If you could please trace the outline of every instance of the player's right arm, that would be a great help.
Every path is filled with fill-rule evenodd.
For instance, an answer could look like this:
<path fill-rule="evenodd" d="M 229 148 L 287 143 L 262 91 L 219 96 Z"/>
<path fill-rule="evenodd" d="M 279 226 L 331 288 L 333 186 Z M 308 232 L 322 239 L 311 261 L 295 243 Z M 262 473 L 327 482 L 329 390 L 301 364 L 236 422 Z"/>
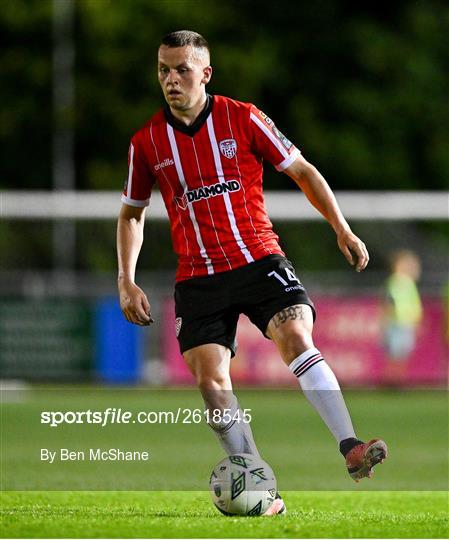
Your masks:
<path fill-rule="evenodd" d="M 120 301 L 120 306 L 127 320 L 132 323 L 140 325 L 149 325 L 152 321 L 149 302 L 144 292 L 135 284 L 135 272 L 138 258 L 143 242 L 143 233 L 146 207 L 136 207 L 126 204 L 122 204 L 118 220 L 117 235 L 118 275 L 118 286 Z"/>
<path fill-rule="evenodd" d="M 150 312 L 150 305 L 145 294 L 135 283 L 135 274 L 138 257 L 143 243 L 143 236 L 146 205 L 148 206 L 153 184 L 155 180 L 152 174 L 145 148 L 145 130 L 140 130 L 131 139 L 128 156 L 128 175 L 122 195 L 122 205 L 118 220 L 117 233 L 118 277 L 118 285 L 121 309 L 129 322 L 140 325 L 148 325 L 153 322 Z"/>

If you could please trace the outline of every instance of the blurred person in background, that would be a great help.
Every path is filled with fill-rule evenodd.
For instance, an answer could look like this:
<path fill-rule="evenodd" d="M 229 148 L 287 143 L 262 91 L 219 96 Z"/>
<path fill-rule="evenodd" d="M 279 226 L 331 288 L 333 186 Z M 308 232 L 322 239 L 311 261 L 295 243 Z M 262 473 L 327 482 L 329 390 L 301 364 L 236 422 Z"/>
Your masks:
<path fill-rule="evenodd" d="M 387 354 L 387 361 L 384 373 L 385 382 L 394 386 L 403 384 L 407 376 L 408 361 L 414 350 L 423 312 L 422 304 L 417 284 L 421 274 L 421 264 L 417 255 L 412 251 L 403 249 L 394 252 L 390 259 L 390 274 L 385 283 L 384 335 L 384 344 Z"/>
<path fill-rule="evenodd" d="M 264 159 L 292 178 L 334 229 L 338 246 L 350 264 L 360 273 L 370 260 L 365 245 L 350 229 L 327 182 L 317 170 L 277 128 L 272 120 L 254 105 L 207 93 L 205 88 L 212 76 L 209 47 L 202 35 L 189 31 L 178 31 L 164 36 L 158 51 L 158 78 L 166 103 L 130 140 L 128 177 L 122 196 L 123 203 L 118 222 L 117 244 L 119 269 L 118 284 L 122 311 L 129 322 L 145 326 L 152 322 L 148 298 L 135 282 L 136 264 L 143 241 L 144 216 L 154 184 L 158 184 L 168 212 L 174 248 L 179 257 L 175 288 L 176 332 L 182 354 L 196 380 L 209 414 L 209 424 L 228 455 L 244 453 L 259 455 L 249 424 L 242 419 L 240 405 L 232 390 L 230 362 L 236 351 L 235 336 L 239 315 L 244 312 L 266 337 L 272 340 L 310 402 L 334 435 L 351 477 L 355 480 L 371 476 L 373 466 L 383 461 L 387 454 L 386 444 L 378 438 L 365 442 L 357 438 L 336 377 L 311 339 L 316 309 L 280 246 L 265 208 L 262 183 Z M 286 509 L 279 495 L 269 510 L 281 514 Z"/>

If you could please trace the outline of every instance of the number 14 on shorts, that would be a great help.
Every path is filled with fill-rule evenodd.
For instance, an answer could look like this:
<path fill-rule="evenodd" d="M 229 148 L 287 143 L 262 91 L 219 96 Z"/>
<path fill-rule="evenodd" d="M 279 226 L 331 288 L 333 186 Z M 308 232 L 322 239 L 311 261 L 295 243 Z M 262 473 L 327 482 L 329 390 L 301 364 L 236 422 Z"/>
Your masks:
<path fill-rule="evenodd" d="M 300 285 L 301 284 L 300 282 L 292 270 L 288 268 L 284 268 L 285 273 L 288 280 L 287 280 L 282 277 L 278 272 L 274 271 L 268 273 L 267 276 L 269 277 L 273 277 L 279 281 L 282 285 L 286 287 L 290 285 L 287 281 L 294 282 L 295 282 Z"/>

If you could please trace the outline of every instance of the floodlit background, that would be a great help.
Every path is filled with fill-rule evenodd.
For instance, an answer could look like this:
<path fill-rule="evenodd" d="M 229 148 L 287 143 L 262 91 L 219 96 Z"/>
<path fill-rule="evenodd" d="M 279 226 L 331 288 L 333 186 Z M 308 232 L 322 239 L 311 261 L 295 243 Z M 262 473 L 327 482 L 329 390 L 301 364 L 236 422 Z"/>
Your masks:
<path fill-rule="evenodd" d="M 418 284 L 425 310 L 415 350 L 409 357 L 403 384 L 443 386 L 446 378 L 447 328 L 447 182 L 449 170 L 448 50 L 444 39 L 449 30 L 449 10 L 438 2 L 395 2 L 386 10 L 374 4 L 355 6 L 345 1 L 301 2 L 202 1 L 6 0 L 0 11 L 0 29 L 3 36 L 0 141 L 1 152 L 0 291 L 0 378 L 63 382 L 94 381 L 159 384 L 184 384 L 192 382 L 178 354 L 174 335 L 172 293 L 176 259 L 171 250 L 169 227 L 156 192 L 149 210 L 145 242 L 139 263 L 138 282 L 149 296 L 157 322 L 149 329 L 133 328 L 122 320 L 116 301 L 115 225 L 126 168 L 129 138 L 163 104 L 156 78 L 156 52 L 161 36 L 175 29 L 196 29 L 210 41 L 214 75 L 208 91 L 256 103 L 323 173 L 338 196 L 355 232 L 363 238 L 372 254 L 368 271 L 355 275 L 338 250 L 332 230 L 307 207 L 292 180 L 266 165 L 265 187 L 273 221 L 284 248 L 317 305 L 316 341 L 346 386 L 375 386 L 388 383 L 387 360 L 383 343 L 383 302 L 390 253 L 398 249 L 412 249 L 422 261 L 422 274 Z M 234 364 L 235 380 L 247 384 L 293 384 L 270 343 L 243 319 L 239 333 L 240 357 Z"/>

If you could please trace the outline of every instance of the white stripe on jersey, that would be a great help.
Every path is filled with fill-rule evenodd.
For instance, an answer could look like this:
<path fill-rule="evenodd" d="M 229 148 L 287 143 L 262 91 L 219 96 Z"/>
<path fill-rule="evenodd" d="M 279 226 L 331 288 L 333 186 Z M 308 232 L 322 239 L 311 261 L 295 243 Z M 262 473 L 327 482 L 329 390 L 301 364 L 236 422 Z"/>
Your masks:
<path fill-rule="evenodd" d="M 132 198 L 132 185 L 133 169 L 134 147 L 132 143 L 130 145 L 130 160 L 128 178 L 126 195 L 127 199 L 131 200 Z"/>
<path fill-rule="evenodd" d="M 254 260 L 243 241 L 237 226 L 229 194 L 230 193 L 226 192 L 223 195 L 228 216 L 229 221 L 236 241 L 241 250 L 242 253 L 248 263 L 254 262 Z M 220 155 L 213 124 L 212 113 L 208 116 L 207 123 L 208 131 L 212 149 L 218 178 L 220 183 L 225 183 L 220 157 Z"/>
<path fill-rule="evenodd" d="M 187 255 L 191 257 L 191 265 L 192 271 L 191 276 L 193 276 L 194 272 L 193 256 L 191 256 L 189 244 L 184 224 L 182 218 L 182 214 L 180 210 L 176 204 L 175 206 L 179 216 L 179 219 L 183 229 L 184 239 L 185 237 Z M 158 150 L 156 145 L 154 141 L 153 132 L 153 125 L 151 122 L 150 129 L 150 135 L 152 143 L 158 163 L 161 163 Z M 161 168 L 162 173 L 167 184 L 170 188 L 174 198 L 175 194 L 173 187 L 168 179 L 166 174 L 164 168 Z"/>
<path fill-rule="evenodd" d="M 299 149 L 295 148 L 289 157 L 276 166 L 276 169 L 281 172 L 283 171 L 291 165 L 301 153 Z"/>
<path fill-rule="evenodd" d="M 188 190 L 184 175 L 173 129 L 171 125 L 167 123 L 167 131 L 171 148 L 175 163 L 175 166 L 181 186 L 183 187 L 184 193 Z M 207 254 L 200 232 L 193 207 L 191 204 L 187 204 L 189 210 L 189 214 L 195 231 L 197 241 L 200 248 L 200 254 L 205 260 L 207 268 L 208 274 L 213 274 L 214 270 L 210 259 Z"/>
<path fill-rule="evenodd" d="M 122 202 L 130 206 L 136 207 L 143 208 L 149 205 L 149 199 L 143 200 L 138 200 L 132 199 L 122 194 L 121 199 Z"/>
<path fill-rule="evenodd" d="M 222 246 L 219 238 L 217 229 L 215 225 L 215 221 L 212 212 L 210 208 L 210 204 L 207 198 L 206 201 L 208 207 L 209 213 L 218 244 L 222 252 L 224 257 L 228 263 L 229 269 L 232 269 L 232 266 Z M 193 150 L 195 155 L 198 171 L 201 181 L 202 186 L 205 187 L 202 175 L 201 176 L 201 171 L 197 153 L 193 136 L 191 139 L 192 143 Z"/>
<path fill-rule="evenodd" d="M 244 200 L 245 210 L 248 217 L 252 226 L 254 235 L 257 239 L 261 245 L 268 254 L 272 254 L 272 251 L 266 248 L 264 244 L 258 235 L 254 225 L 252 217 L 248 210 L 247 206 L 246 195 L 246 191 L 242 180 L 242 176 L 240 170 L 237 152 L 235 157 L 237 169 L 242 187 Z M 228 124 L 230 132 L 231 138 L 235 139 L 234 138 L 230 117 L 228 102 L 226 100 L 226 105 Z"/>
<path fill-rule="evenodd" d="M 298 156 L 300 152 L 296 147 L 290 155 L 277 137 L 275 137 L 269 128 L 252 112 L 250 115 L 251 120 L 261 129 L 283 156 L 284 160 L 276 166 L 277 171 L 282 171 L 292 164 L 293 162 Z"/>

